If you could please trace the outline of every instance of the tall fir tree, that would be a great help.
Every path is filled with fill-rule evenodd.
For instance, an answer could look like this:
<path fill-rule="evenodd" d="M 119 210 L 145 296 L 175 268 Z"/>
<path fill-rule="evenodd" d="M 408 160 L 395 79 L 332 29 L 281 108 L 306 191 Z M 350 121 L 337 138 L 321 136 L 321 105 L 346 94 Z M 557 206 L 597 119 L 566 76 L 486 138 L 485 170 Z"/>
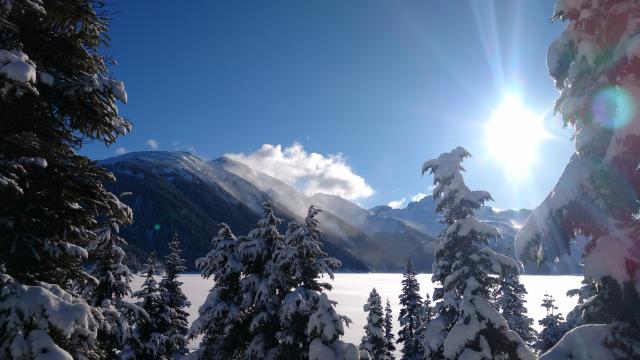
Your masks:
<path fill-rule="evenodd" d="M 312 343 L 317 340 L 326 347 L 330 349 L 354 349 L 355 345 L 343 343 L 340 338 L 344 333 L 334 329 L 335 334 L 328 339 L 309 333 L 313 314 L 320 310 L 321 295 L 325 292 L 330 291 L 332 287 L 329 283 L 320 280 L 324 274 L 333 280 L 334 272 L 342 265 L 338 260 L 327 256 L 323 249 L 320 239 L 322 235 L 317 218 L 320 210 L 311 205 L 302 224 L 291 222 L 284 237 L 284 241 L 276 247 L 274 258 L 275 264 L 288 280 L 287 292 L 279 312 L 280 328 L 277 335 L 280 345 L 279 355 L 289 359 L 305 359 L 309 358 Z M 335 313 L 339 322 L 348 324 L 350 320 Z M 327 302 L 326 306 L 334 304 Z"/>
<path fill-rule="evenodd" d="M 130 284 L 132 275 L 128 267 L 124 265 L 125 253 L 119 244 L 125 244 L 124 240 L 118 236 L 119 224 L 107 221 L 105 225 L 97 230 L 95 240 L 91 242 L 87 248 L 89 255 L 89 259 L 93 264 L 89 272 L 97 281 L 97 285 L 84 288 L 84 296 L 88 299 L 90 304 L 100 309 L 103 317 L 98 333 L 98 345 L 104 357 L 110 359 L 117 358 L 123 349 L 125 350 L 132 345 L 132 327 L 147 317 L 139 307 L 124 299 L 131 293 Z"/>
<path fill-rule="evenodd" d="M 395 344 L 395 336 L 393 332 L 393 315 L 391 305 L 389 299 L 387 299 L 385 308 L 384 327 L 385 349 L 385 359 L 390 360 L 395 359 L 394 353 L 396 349 Z"/>
<path fill-rule="evenodd" d="M 430 295 L 427 293 L 424 298 L 420 313 L 418 329 L 417 328 L 416 334 L 417 338 L 422 347 L 423 352 L 426 356 L 426 352 L 424 350 L 424 344 L 426 343 L 427 331 L 430 322 L 433 317 L 433 310 Z"/>
<path fill-rule="evenodd" d="M 319 211 L 311 206 L 303 224 L 291 223 L 284 237 L 279 234 L 276 226 L 281 222 L 273 213 L 271 203 L 264 203 L 265 214 L 248 236 L 236 238 L 225 224 L 213 242 L 213 248 L 205 258 L 199 259 L 197 263 L 204 277 L 214 276 L 215 284 L 190 331 L 190 337 L 205 334 L 196 355 L 198 359 L 233 359 L 237 358 L 256 359 L 268 358 L 279 359 L 334 359 L 357 360 L 358 351 L 355 345 L 342 342 L 340 338 L 344 335 L 344 325 L 350 321 L 334 312 L 335 303 L 329 300 L 324 292 L 331 289 L 331 284 L 321 281 L 323 273 L 333 279 L 333 273 L 340 265 L 339 261 L 324 254 L 320 240 L 321 234 L 316 217 Z"/>
<path fill-rule="evenodd" d="M 640 266 L 640 228 L 638 214 L 640 187 L 640 112 L 634 110 L 640 99 L 640 54 L 638 48 L 640 25 L 637 14 L 640 10 L 640 3 L 633 0 L 615 1 L 557 1 L 553 17 L 568 22 L 566 29 L 550 46 L 547 55 L 548 69 L 560 94 L 554 110 L 561 113 L 564 124 L 574 129 L 575 150 L 554 188 L 526 221 L 516 238 L 516 254 L 522 261 L 539 262 L 552 261 L 569 253 L 577 233 L 588 239 L 583 256 L 583 271 L 585 278 L 596 283 L 594 296 L 581 306 L 579 326 L 569 332 L 545 358 L 581 358 L 597 356 L 603 358 L 640 358 L 640 285 L 638 273 Z M 582 339 L 590 337 L 589 346 L 584 346 Z"/>
<path fill-rule="evenodd" d="M 385 320 L 382 305 L 381 298 L 375 288 L 373 288 L 370 293 L 367 302 L 363 307 L 364 311 L 367 312 L 367 321 L 364 327 L 365 331 L 360 344 L 359 348 L 369 353 L 371 359 L 376 360 L 385 360 L 387 351 L 385 335 Z"/>
<path fill-rule="evenodd" d="M 168 329 L 171 309 L 162 301 L 162 297 L 159 286 L 154 276 L 156 275 L 155 258 L 155 254 L 153 251 L 149 256 L 144 270 L 146 274 L 145 279 L 140 290 L 134 293 L 134 297 L 139 299 L 138 305 L 145 311 L 148 316 L 146 320 L 139 322 L 134 332 L 135 340 L 130 348 L 126 349 L 121 358 L 125 359 L 158 360 L 166 360 L 174 358 L 167 351 L 166 346 L 168 339 L 165 334 Z"/>
<path fill-rule="evenodd" d="M 213 277 L 214 286 L 210 291 L 205 302 L 198 310 L 198 317 L 191 326 L 188 334 L 191 339 L 203 333 L 203 337 L 195 356 L 199 359 L 208 359 L 221 360 L 239 358 L 242 340 L 248 338 L 248 326 L 243 326 L 241 305 L 242 297 L 240 290 L 240 279 L 242 267 L 237 249 L 237 239 L 227 224 L 222 223 L 217 236 L 213 238 L 211 249 L 206 256 L 197 260 L 196 265 L 201 271 L 202 277 L 206 279 Z"/>
<path fill-rule="evenodd" d="M 174 232 L 173 238 L 169 243 L 169 253 L 165 258 L 165 271 L 162 279 L 159 284 L 163 303 L 170 309 L 169 316 L 169 325 L 165 334 L 166 340 L 166 353 L 173 357 L 178 357 L 188 353 L 187 345 L 188 343 L 186 336 L 189 330 L 188 315 L 185 309 L 189 307 L 190 303 L 181 288 L 183 283 L 178 280 L 179 274 L 186 270 L 185 261 L 182 257 L 181 246 L 177 232 Z"/>
<path fill-rule="evenodd" d="M 496 305 L 500 311 L 501 315 L 506 319 L 510 329 L 513 330 L 530 346 L 536 341 L 537 335 L 536 331 L 532 328 L 533 320 L 527 314 L 526 302 L 525 297 L 527 293 L 526 289 L 523 284 L 519 281 L 519 272 L 510 272 L 501 277 L 499 285 L 496 292 Z"/>
<path fill-rule="evenodd" d="M 0 120 L 0 239 L 0 343 L 0 358 L 32 358 L 46 353 L 48 357 L 93 359 L 101 356 L 96 339 L 102 320 L 101 310 L 86 302 L 80 295 L 80 289 L 87 285 L 95 286 L 94 279 L 87 274 L 84 265 L 88 255 L 85 247 L 96 238 L 95 229 L 100 218 L 112 219 L 117 225 L 131 222 L 130 213 L 117 197 L 105 190 L 103 183 L 114 180 L 112 175 L 78 152 L 83 143 L 95 141 L 111 144 L 130 129 L 130 123 L 118 115 L 117 100 L 127 102 L 123 84 L 109 77 L 108 60 L 101 52 L 108 48 L 108 17 L 102 13 L 103 1 L 63 0 L 58 1 L 0 1 Z"/>
<path fill-rule="evenodd" d="M 518 271 L 517 263 L 508 257 L 497 253 L 488 248 L 488 239 L 499 236 L 499 232 L 494 227 L 478 221 L 473 215 L 474 211 L 491 199 L 490 193 L 483 191 L 471 191 L 464 183 L 462 161 L 470 155 L 466 149 L 459 147 L 448 153 L 441 154 L 438 158 L 424 162 L 422 173 L 428 172 L 434 175 L 434 186 L 433 195 L 436 200 L 436 212 L 442 213 L 442 222 L 448 227 L 441 233 L 436 250 L 436 260 L 434 266 L 433 282 L 439 284 L 434 291 L 434 298 L 436 302 L 436 316 L 428 325 L 426 332 L 425 345 L 427 356 L 433 359 L 451 359 L 475 357 L 488 358 L 530 359 L 534 357 L 518 334 L 508 328 L 507 322 L 489 300 L 491 292 L 497 285 L 498 279 L 511 271 Z"/>
<path fill-rule="evenodd" d="M 333 288 L 329 283 L 321 281 L 322 274 L 328 275 L 330 279 L 333 279 L 334 273 L 341 265 L 340 261 L 327 255 L 323 248 L 321 240 L 322 235 L 317 217 L 321 210 L 313 206 L 310 206 L 304 221 L 301 225 L 295 222 L 291 222 L 288 227 L 284 242 L 277 247 L 275 257 L 280 268 L 285 272 L 291 275 L 291 281 L 294 286 L 301 286 L 309 290 L 320 291 L 330 290 Z"/>
<path fill-rule="evenodd" d="M 423 303 L 424 315 L 425 313 L 424 317 L 426 325 L 430 322 L 433 317 L 433 307 L 431 299 L 431 297 L 428 292 L 425 296 Z"/>
<path fill-rule="evenodd" d="M 550 294 L 545 294 L 541 305 L 546 311 L 546 316 L 537 322 L 542 326 L 542 329 L 538 335 L 537 339 L 533 345 L 533 347 L 538 353 L 543 354 L 558 342 L 566 332 L 563 325 L 564 318 L 561 313 L 554 312 L 559 309 L 555 304 L 554 298 Z"/>
<path fill-rule="evenodd" d="M 243 296 L 242 306 L 246 314 L 246 320 L 249 325 L 250 335 L 244 356 L 248 358 L 276 358 L 280 349 L 276 334 L 280 330 L 278 313 L 286 292 L 289 280 L 284 273 L 280 272 L 274 260 L 274 253 L 284 240 L 277 227 L 283 221 L 274 215 L 271 202 L 262 203 L 264 213 L 254 229 L 246 236 L 238 238 L 238 251 L 243 265 L 241 283 L 241 289 Z"/>
<path fill-rule="evenodd" d="M 402 282 L 402 291 L 399 297 L 400 301 L 400 310 L 398 319 L 400 328 L 398 335 L 397 343 L 402 345 L 402 359 L 406 360 L 421 359 L 424 355 L 423 346 L 418 336 L 418 332 L 420 325 L 422 314 L 422 298 L 419 293 L 420 287 L 416 277 L 417 275 L 415 268 L 410 258 L 407 263 Z"/>

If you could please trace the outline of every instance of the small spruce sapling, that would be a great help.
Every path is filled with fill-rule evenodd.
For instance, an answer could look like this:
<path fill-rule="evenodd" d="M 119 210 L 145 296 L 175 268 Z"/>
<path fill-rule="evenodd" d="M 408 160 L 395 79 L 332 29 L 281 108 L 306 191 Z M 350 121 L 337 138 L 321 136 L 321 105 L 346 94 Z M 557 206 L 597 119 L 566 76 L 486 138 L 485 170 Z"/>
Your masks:
<path fill-rule="evenodd" d="M 365 332 L 360 345 L 360 349 L 368 352 L 372 360 L 385 360 L 386 354 L 385 325 L 385 320 L 382 305 L 381 298 L 375 288 L 373 288 L 370 293 L 367 302 L 363 307 L 364 311 L 367 312 L 367 322 L 364 328 Z"/>
<path fill-rule="evenodd" d="M 385 359 L 390 360 L 395 358 L 394 353 L 396 349 L 395 344 L 395 336 L 393 332 L 393 315 L 391 305 L 389 299 L 387 299 L 385 309 L 384 327 L 385 347 Z"/>

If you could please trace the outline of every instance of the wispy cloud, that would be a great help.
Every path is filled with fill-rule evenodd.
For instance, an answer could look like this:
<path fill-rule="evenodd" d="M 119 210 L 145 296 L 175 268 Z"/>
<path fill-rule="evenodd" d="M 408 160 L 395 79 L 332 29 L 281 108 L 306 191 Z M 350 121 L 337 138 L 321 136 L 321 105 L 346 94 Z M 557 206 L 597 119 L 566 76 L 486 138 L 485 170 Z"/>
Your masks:
<path fill-rule="evenodd" d="M 155 139 L 151 138 L 147 140 L 146 143 L 149 147 L 149 148 L 153 150 L 157 150 L 159 147 L 160 142 Z"/>
<path fill-rule="evenodd" d="M 417 202 L 421 200 L 425 197 L 427 196 L 427 194 L 420 192 L 411 197 L 411 201 L 413 202 Z"/>
<path fill-rule="evenodd" d="M 372 195 L 374 191 L 364 178 L 356 174 L 348 164 L 346 159 L 342 154 L 334 155 L 327 155 L 316 153 L 307 153 L 301 144 L 295 143 L 292 145 L 284 148 L 280 145 L 264 144 L 260 149 L 248 154 L 226 154 L 230 158 L 246 164 L 254 169 L 279 179 L 297 188 L 307 194 L 323 193 L 340 196 L 349 200 L 363 199 Z"/>
<path fill-rule="evenodd" d="M 394 209 L 398 209 L 405 203 L 406 199 L 407 198 L 402 198 L 402 199 L 390 201 L 387 205 L 392 208 Z"/>
<path fill-rule="evenodd" d="M 129 151 L 124 147 L 118 147 L 115 151 L 115 152 L 117 155 L 121 155 L 126 153 Z"/>

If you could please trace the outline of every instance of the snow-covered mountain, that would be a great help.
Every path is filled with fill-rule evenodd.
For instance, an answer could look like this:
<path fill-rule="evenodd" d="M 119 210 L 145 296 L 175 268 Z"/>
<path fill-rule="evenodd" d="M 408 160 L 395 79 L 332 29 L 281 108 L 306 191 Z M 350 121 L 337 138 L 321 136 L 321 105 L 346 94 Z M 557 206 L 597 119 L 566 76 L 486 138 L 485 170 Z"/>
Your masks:
<path fill-rule="evenodd" d="M 435 238 L 444 227 L 439 222 L 439 218 L 435 213 L 435 203 L 432 196 L 427 196 L 417 202 L 411 202 L 405 208 L 395 209 L 385 205 L 373 207 L 370 212 L 379 217 L 384 217 L 399 220 L 423 233 Z M 514 256 L 514 241 L 517 233 L 527 218 L 533 211 L 529 209 L 515 209 L 499 210 L 486 205 L 475 212 L 476 219 L 496 227 L 502 235 L 502 239 L 493 240 L 490 246 L 495 250 L 510 256 Z M 584 242 L 579 239 L 572 250 L 572 256 L 562 259 L 557 259 L 556 263 L 551 265 L 546 264 L 539 268 L 535 265 L 527 265 L 525 270 L 529 273 L 579 273 L 582 246 Z"/>
<path fill-rule="evenodd" d="M 261 213 L 260 204 L 266 200 L 273 201 L 277 215 L 286 220 L 301 220 L 306 214 L 307 208 L 312 204 L 324 210 L 318 218 L 325 233 L 324 241 L 327 252 L 343 261 L 343 270 L 354 271 L 400 271 L 405 265 L 407 258 L 411 257 L 421 271 L 431 270 L 433 238 L 397 219 L 378 216 L 340 197 L 319 194 L 311 197 L 305 195 L 283 182 L 238 162 L 225 157 L 210 161 L 205 161 L 192 154 L 184 152 L 155 152 L 130 153 L 99 162 L 116 175 L 117 181 L 109 186 L 113 192 L 132 192 L 131 196 L 122 198 L 134 211 L 134 224 L 123 229 L 125 237 L 131 245 L 131 250 L 142 256 L 151 249 L 164 254 L 169 237 L 174 230 L 178 231 L 184 243 L 184 253 L 189 263 L 206 252 L 220 222 L 227 222 L 238 235 L 247 233 L 255 223 Z"/>
<path fill-rule="evenodd" d="M 394 209 L 388 206 L 377 206 L 369 210 L 378 216 L 396 219 L 400 220 L 420 231 L 433 237 L 436 237 L 443 227 L 439 222 L 439 218 L 435 213 L 435 203 L 432 196 L 427 196 L 417 202 L 411 202 L 404 208 Z M 499 229 L 507 241 L 514 237 L 521 225 L 531 213 L 530 209 L 510 210 L 498 210 L 488 206 L 484 206 L 476 211 L 476 216 L 479 220 L 487 223 Z"/>
<path fill-rule="evenodd" d="M 130 153 L 99 162 L 115 174 L 118 180 L 109 187 L 113 192 L 132 192 L 132 196 L 123 199 L 134 210 L 134 224 L 125 228 L 123 232 L 131 245 L 131 251 L 143 256 L 151 249 L 163 255 L 171 232 L 177 230 L 185 243 L 185 254 L 190 264 L 205 252 L 221 221 L 228 223 L 237 234 L 246 234 L 254 225 L 261 213 L 260 204 L 267 199 L 274 203 L 277 214 L 285 220 L 301 220 L 311 204 L 324 210 L 319 217 L 325 234 L 324 244 L 328 252 L 342 260 L 346 271 L 401 271 L 410 256 L 420 271 L 430 271 L 436 236 L 442 228 L 434 212 L 435 206 L 432 196 L 428 196 L 401 209 L 393 209 L 387 206 L 378 206 L 368 210 L 338 196 L 319 194 L 308 196 L 279 180 L 239 162 L 226 157 L 205 161 L 190 153 L 153 151 Z M 478 219 L 498 228 L 504 236 L 489 245 L 496 250 L 512 256 L 515 235 L 532 210 L 499 210 L 489 207 L 483 207 L 475 213 Z M 560 259 L 554 264 L 539 268 L 534 265 L 527 265 L 527 273 L 574 273 L 579 271 L 580 247 L 579 243 L 571 257 Z"/>

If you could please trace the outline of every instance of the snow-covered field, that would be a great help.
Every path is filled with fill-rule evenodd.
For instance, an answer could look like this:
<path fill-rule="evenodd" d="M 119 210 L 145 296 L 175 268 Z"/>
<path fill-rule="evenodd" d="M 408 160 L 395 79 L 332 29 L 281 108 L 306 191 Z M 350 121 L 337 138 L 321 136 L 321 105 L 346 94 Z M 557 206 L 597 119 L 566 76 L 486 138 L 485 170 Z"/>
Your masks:
<path fill-rule="evenodd" d="M 329 297 L 338 302 L 337 309 L 338 313 L 348 316 L 353 322 L 346 331 L 344 340 L 358 344 L 363 333 L 362 328 L 364 326 L 366 317 L 362 307 L 366 301 L 371 288 L 375 287 L 386 304 L 387 297 L 391 302 L 395 319 L 399 311 L 398 299 L 401 289 L 402 274 L 392 273 L 378 273 L 360 274 L 342 273 L 336 275 L 333 284 L 334 288 Z M 529 293 L 526 299 L 530 317 L 534 319 L 536 329 L 540 329 L 536 321 L 545 316 L 545 310 L 540 306 L 544 294 L 549 292 L 556 300 L 556 305 L 564 316 L 575 306 L 577 299 L 565 296 L 567 290 L 579 287 L 582 276 L 548 276 L 526 275 L 520 278 Z M 194 320 L 197 314 L 198 307 L 203 303 L 212 284 L 212 280 L 204 280 L 197 274 L 185 274 L 180 277 L 184 284 L 183 290 L 191 302 L 191 307 L 189 308 L 190 322 Z M 418 278 L 423 296 L 428 292 L 431 296 L 434 285 L 430 282 L 431 274 L 419 274 Z M 136 277 L 132 286 L 133 291 L 138 290 L 143 280 L 141 277 Z M 193 347 L 197 346 L 197 340 L 190 345 Z M 397 331 L 397 322 L 393 329 Z"/>

